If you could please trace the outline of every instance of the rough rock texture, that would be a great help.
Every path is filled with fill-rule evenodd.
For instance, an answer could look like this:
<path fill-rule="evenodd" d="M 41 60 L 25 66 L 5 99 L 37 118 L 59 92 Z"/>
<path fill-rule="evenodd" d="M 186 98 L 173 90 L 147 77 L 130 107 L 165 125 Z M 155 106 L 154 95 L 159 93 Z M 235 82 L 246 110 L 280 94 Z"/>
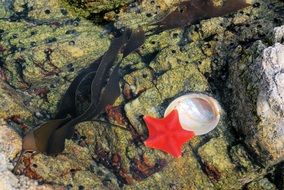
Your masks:
<path fill-rule="evenodd" d="M 263 52 L 260 68 L 262 72 L 260 83 L 260 90 L 257 101 L 257 113 L 261 120 L 259 124 L 262 128 L 261 130 L 257 132 L 256 137 L 250 137 L 259 142 L 258 146 L 262 149 L 266 150 L 269 154 L 269 158 L 267 160 L 274 162 L 279 162 L 284 160 L 284 122 L 283 118 L 284 110 L 283 106 L 284 100 L 284 75 L 283 71 L 284 65 L 284 45 L 276 43 L 274 46 L 266 48 Z M 263 154 L 261 150 L 259 150 L 259 154 Z M 261 141 L 257 140 L 261 138 Z"/>
<path fill-rule="evenodd" d="M 97 13 L 109 11 L 119 7 L 122 6 L 129 4 L 131 2 L 133 2 L 133 0 L 107 0 L 109 1 L 103 0 L 64 0 L 66 1 L 71 5 L 88 12 L 91 13 Z"/>
<path fill-rule="evenodd" d="M 48 113 L 55 112 L 58 100 L 64 92 L 80 68 L 84 67 L 97 58 L 107 49 L 109 42 L 108 38 L 104 36 L 104 28 L 95 25 L 90 22 L 71 15 L 64 8 L 58 1 L 28 1 L 27 3 L 15 0 L 14 4 L 9 5 L 10 1 L 4 1 L 0 7 L 0 12 L 6 13 L 4 18 L 0 20 L 1 29 L 0 33 L 1 39 L 0 50 L 1 56 L 0 67 L 1 65 L 0 75 L 1 79 L 6 81 L 6 84 L 1 84 L 1 91 L 7 91 L 0 95 L 4 97 L 10 96 L 13 103 L 3 102 L 4 105 L 0 112 L 1 116 L 12 115 L 9 111 L 13 112 L 18 109 L 14 107 L 15 102 L 28 109 L 22 109 L 20 114 L 16 112 L 12 114 L 26 117 L 27 111 L 34 112 L 38 111 L 37 116 L 41 119 L 50 117 Z M 19 89 L 18 93 L 13 92 L 13 88 Z M 7 9 L 11 6 L 13 9 Z"/>
<path fill-rule="evenodd" d="M 238 64 L 234 64 L 231 68 L 234 74 L 232 74 L 231 83 L 236 82 L 233 80 L 239 81 L 239 86 L 233 89 L 234 103 L 238 104 L 238 112 L 242 112 L 238 117 L 236 112 L 234 115 L 236 122 L 242 124 L 236 127 L 244 133 L 246 143 L 249 148 L 253 149 L 253 153 L 256 154 L 258 161 L 267 166 L 271 166 L 284 160 L 284 144 L 283 137 L 284 133 L 283 112 L 283 95 L 284 91 L 283 84 L 283 76 L 284 52 L 284 45 L 277 43 L 270 47 L 265 48 L 265 45 L 260 41 L 256 41 L 248 51 L 256 51 L 257 53 L 249 58 L 245 58 Z M 240 67 L 241 63 L 244 66 Z M 277 34 L 275 38 L 279 37 Z"/>
<path fill-rule="evenodd" d="M 5 190 L 28 189 L 32 190 L 33 189 L 50 190 L 54 189 L 52 187 L 48 185 L 44 185 L 38 186 L 36 181 L 30 180 L 29 178 L 22 176 L 18 177 L 14 175 L 11 171 L 13 168 L 13 164 L 12 166 L 11 162 L 21 150 L 22 143 L 21 140 L 20 136 L 1 119 L 0 122 L 0 185 L 1 189 Z"/>
<path fill-rule="evenodd" d="M 279 42 L 277 43 L 283 43 L 284 41 L 284 26 L 282 26 L 274 28 L 275 42 L 275 43 Z"/>
<path fill-rule="evenodd" d="M 226 16 L 203 21 L 196 25 L 164 32 L 158 35 L 148 36 L 145 44 L 140 48 L 139 53 L 134 53 L 125 59 L 121 66 L 121 84 L 122 94 L 113 106 L 109 106 L 99 120 L 78 124 L 74 137 L 66 142 L 66 147 L 63 153 L 53 157 L 40 154 L 26 153 L 21 159 L 17 172 L 22 175 L 15 177 L 11 172 L 12 167 L 11 162 L 20 151 L 20 144 L 14 143 L 9 154 L 2 154 L 6 159 L 0 173 L 11 177 L 7 183 L 8 187 L 26 189 L 30 186 L 21 186 L 21 179 L 28 177 L 35 180 L 28 183 L 49 183 L 55 188 L 62 186 L 67 189 L 229 189 L 274 189 L 283 187 L 283 166 L 280 162 L 283 158 L 283 130 L 279 124 L 282 114 L 281 76 L 281 69 L 271 69 L 273 65 L 281 65 L 283 45 L 274 43 L 283 43 L 283 2 L 279 0 L 266 1 L 261 0 L 251 7 Z M 109 33 L 109 26 L 102 26 L 77 16 L 78 12 L 65 3 L 56 0 L 46 1 L 37 1 L 5 0 L 0 2 L 0 115 L 6 122 L 0 126 L 0 134 L 12 139 L 16 134 L 13 130 L 22 135 L 38 124 L 49 119 L 55 114 L 58 101 L 72 80 L 81 69 L 100 56 L 107 48 L 112 37 Z M 215 130 L 206 135 L 196 137 L 184 146 L 182 159 L 175 159 L 160 151 L 147 148 L 143 143 L 147 136 L 147 131 L 141 116 L 145 114 L 160 117 L 171 100 L 188 92 L 202 92 L 213 96 L 221 103 L 223 110 L 221 121 Z M 164 0 L 137 1 L 116 11 L 103 14 L 111 17 L 117 27 L 143 25 L 146 31 L 150 28 L 145 24 L 158 19 L 178 1 Z M 15 136 L 16 141 L 20 143 L 19 136 Z M 8 128 L 11 133 L 2 132 Z M 4 139 L 5 147 L 10 147 Z"/>
<path fill-rule="evenodd" d="M 277 188 L 266 178 L 262 179 L 261 179 L 254 182 L 250 183 L 247 187 L 248 190 L 254 189 L 263 190 L 276 190 Z"/>

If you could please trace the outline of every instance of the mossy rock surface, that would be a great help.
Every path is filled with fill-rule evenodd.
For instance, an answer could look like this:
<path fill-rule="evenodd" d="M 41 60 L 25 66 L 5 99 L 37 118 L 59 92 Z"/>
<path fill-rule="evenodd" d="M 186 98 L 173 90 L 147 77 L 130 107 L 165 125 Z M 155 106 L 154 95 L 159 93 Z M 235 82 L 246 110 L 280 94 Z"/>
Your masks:
<path fill-rule="evenodd" d="M 20 173 L 36 181 L 66 188 L 79 189 L 239 189 L 246 188 L 252 190 L 275 188 L 278 184 L 274 177 L 280 173 L 272 169 L 280 167 L 275 163 L 259 163 L 259 157 L 255 156 L 253 149 L 248 148 L 247 134 L 242 125 L 236 122 L 236 118 L 244 119 L 242 124 L 247 124 L 247 116 L 252 119 L 253 127 L 258 128 L 255 112 L 255 95 L 259 92 L 255 89 L 254 80 L 249 76 L 250 58 L 262 53 L 255 43 L 260 40 L 259 44 L 270 45 L 274 42 L 273 28 L 284 24 L 284 19 L 280 10 L 284 8 L 283 2 L 275 0 L 268 2 L 262 0 L 256 4 L 234 14 L 202 21 L 198 24 L 181 29 L 175 29 L 149 36 L 143 46 L 124 60 L 121 66 L 121 95 L 112 107 L 96 121 L 83 122 L 76 127 L 76 132 L 72 139 L 67 140 L 64 152 L 56 156 L 47 156 L 43 154 L 25 154 L 19 165 Z M 0 92 L 0 117 L 6 121 L 7 125 L 22 135 L 32 128 L 54 116 L 60 99 L 74 77 L 84 68 L 103 54 L 107 49 L 113 36 L 109 32 L 108 28 L 85 19 L 87 14 L 111 10 L 126 4 L 131 1 L 94 1 L 86 7 L 80 7 L 83 1 L 77 1 L 69 4 L 64 1 L 26 1 L 16 0 L 0 2 Z M 147 115 L 161 117 L 169 103 L 176 98 L 190 92 L 205 93 L 216 98 L 222 106 L 222 118 L 216 129 L 208 134 L 194 138 L 183 146 L 183 156 L 177 160 L 163 152 L 146 147 L 143 142 L 149 136 L 142 116 Z M 115 16 L 115 27 L 127 26 L 134 28 L 141 24 L 147 32 L 147 23 L 157 20 L 160 14 L 164 15 L 166 10 L 170 10 L 177 1 L 166 1 L 159 0 L 137 2 L 111 13 Z M 244 96 L 249 103 L 245 104 L 241 101 Z M 80 11 L 84 9 L 88 12 Z"/>
<path fill-rule="evenodd" d="M 72 6 L 73 6 L 88 12 L 91 13 L 95 13 L 106 12 L 115 9 L 119 7 L 124 6 L 134 1 L 132 0 L 64 0 L 66 1 Z"/>

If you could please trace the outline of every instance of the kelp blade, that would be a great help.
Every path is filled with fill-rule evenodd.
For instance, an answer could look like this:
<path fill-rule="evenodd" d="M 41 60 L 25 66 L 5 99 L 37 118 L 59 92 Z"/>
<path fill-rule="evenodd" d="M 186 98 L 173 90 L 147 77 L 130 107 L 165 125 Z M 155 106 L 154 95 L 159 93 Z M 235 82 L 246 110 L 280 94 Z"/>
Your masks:
<path fill-rule="evenodd" d="M 98 66 L 102 59 L 102 55 L 101 57 L 92 63 L 88 68 L 84 69 L 81 70 L 77 77 L 73 80 L 63 97 L 60 101 L 60 106 L 59 104 L 58 112 L 55 117 L 56 118 L 58 119 L 66 117 L 66 115 L 70 114 L 73 117 L 77 116 L 75 101 L 75 96 L 76 90 L 79 84 L 84 77 L 89 73 L 97 70 Z"/>
<path fill-rule="evenodd" d="M 125 57 L 129 55 L 130 53 L 134 51 L 142 45 L 144 44 L 145 40 L 145 34 L 144 30 L 141 27 L 136 30 L 137 31 L 132 32 L 130 37 L 124 49 L 123 53 L 123 57 Z"/>
<path fill-rule="evenodd" d="M 79 115 L 83 114 L 88 107 L 91 102 L 91 84 L 96 74 L 96 71 L 92 71 L 94 72 L 90 72 L 87 74 L 85 76 L 80 82 L 77 87 L 75 94 L 75 99 L 76 111 L 77 115 Z"/>
<path fill-rule="evenodd" d="M 227 14 L 232 13 L 244 8 L 248 7 L 254 1 L 242 0 L 226 0 L 222 6 L 213 6 L 215 5 L 211 2 L 213 1 L 206 0 L 210 2 L 205 3 L 202 7 L 204 17 L 202 18 L 207 19 L 215 17 L 222 16 L 223 16 Z M 200 3 L 200 1 L 196 0 L 194 0 L 193 3 L 195 7 L 199 5 Z M 198 2 L 195 2 L 196 1 Z"/>
<path fill-rule="evenodd" d="M 95 115 L 102 113 L 107 105 L 112 105 L 120 94 L 121 94 L 120 90 L 119 81 L 120 77 L 119 70 L 119 63 L 113 70 L 107 84 L 103 90 L 101 94 L 100 100 L 97 106 Z"/>
<path fill-rule="evenodd" d="M 53 155 L 62 152 L 65 146 L 65 139 L 69 138 L 73 135 L 75 126 L 78 123 L 96 118 L 104 109 L 107 105 L 115 103 L 114 102 L 120 94 L 119 79 L 120 79 L 119 70 L 119 66 L 122 61 L 122 59 L 141 46 L 145 40 L 145 35 L 143 30 L 141 29 L 133 33 L 130 29 L 126 29 L 119 38 L 114 38 L 108 50 L 104 55 L 94 62 L 87 68 L 83 70 L 78 75 L 71 84 L 64 96 L 57 115 L 55 117 L 62 117 L 67 115 L 71 115 L 71 118 L 66 119 L 58 119 L 50 121 L 40 126 L 28 134 L 23 140 L 24 144 L 23 148 L 26 150 L 29 149 L 47 153 L 47 155 Z M 81 101 L 89 103 L 86 110 L 82 113 L 79 107 Z"/>
<path fill-rule="evenodd" d="M 58 128 L 62 125 L 70 120 L 70 117 L 66 117 L 68 118 L 62 119 L 51 120 L 37 127 L 31 131 L 24 137 L 22 147 L 23 145 L 23 150 L 30 151 L 47 152 L 48 142 L 48 140 L 52 133 Z"/>
<path fill-rule="evenodd" d="M 120 37 L 114 39 L 111 44 L 109 49 L 104 55 L 101 60 L 101 62 L 97 70 L 93 80 L 91 84 L 91 102 L 88 108 L 85 112 L 59 128 L 53 132 L 49 140 L 47 154 L 50 155 L 59 153 L 63 151 L 65 146 L 65 139 L 70 138 L 73 134 L 75 125 L 79 123 L 84 121 L 89 120 L 96 116 L 97 110 L 96 112 L 96 107 L 98 103 L 103 86 L 107 81 L 107 77 L 109 70 L 115 62 L 118 54 L 124 44 L 127 40 L 127 34 L 123 33 Z M 118 95 L 115 95 L 115 100 Z"/>
<path fill-rule="evenodd" d="M 190 1 L 185 1 L 180 3 L 175 10 L 171 12 L 157 22 L 150 24 L 157 27 L 151 30 L 152 34 L 157 34 L 165 30 L 171 29 L 179 27 L 183 27 L 194 24 L 198 23 L 202 20 L 225 15 L 239 10 L 247 7 L 252 4 L 253 0 L 228 0 L 221 6 L 217 6 L 213 4 L 212 0 L 192 0 Z"/>

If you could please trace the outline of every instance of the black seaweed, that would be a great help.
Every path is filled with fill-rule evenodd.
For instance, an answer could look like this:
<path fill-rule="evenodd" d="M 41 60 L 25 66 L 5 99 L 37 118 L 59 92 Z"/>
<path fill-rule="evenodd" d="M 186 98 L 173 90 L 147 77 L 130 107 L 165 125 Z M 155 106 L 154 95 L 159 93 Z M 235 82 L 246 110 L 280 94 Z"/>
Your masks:
<path fill-rule="evenodd" d="M 202 20 L 225 15 L 238 10 L 246 7 L 250 5 L 246 0 L 228 0 L 221 6 L 215 6 L 211 0 L 191 0 L 189 1 L 185 1 L 180 3 L 173 11 L 169 13 L 159 21 L 151 25 L 158 26 L 151 31 L 155 34 L 157 34 L 165 30 L 171 29 L 179 27 L 184 27 L 189 25 L 196 24 Z"/>
<path fill-rule="evenodd" d="M 145 34 L 141 27 L 134 31 L 129 30 L 131 29 L 127 29 L 118 37 L 113 39 L 111 44 L 107 52 L 87 68 L 82 70 L 79 74 L 73 81 L 63 97 L 57 113 L 54 120 L 51 120 L 37 127 L 26 135 L 23 140 L 23 151 L 35 151 L 45 153 L 48 155 L 53 155 L 62 152 L 64 149 L 66 138 L 71 138 L 74 132 L 75 125 L 81 122 L 91 120 L 97 117 L 102 113 L 107 105 L 112 104 L 120 94 L 119 79 L 120 79 L 119 70 L 119 66 L 123 59 L 143 44 L 145 40 Z M 82 102 L 87 102 L 88 106 L 86 107 L 80 107 Z"/>
<path fill-rule="evenodd" d="M 48 155 L 52 155 L 63 152 L 66 138 L 71 138 L 74 133 L 75 125 L 81 122 L 91 120 L 99 116 L 108 104 L 113 104 L 116 99 L 120 94 L 119 79 L 119 66 L 123 58 L 127 56 L 142 45 L 145 41 L 145 33 L 140 27 L 137 30 L 133 31 L 129 29 L 124 30 L 118 37 L 113 39 L 111 44 L 106 53 L 95 61 L 87 68 L 83 69 L 73 81 L 61 100 L 58 111 L 54 120 L 51 120 L 35 128 L 26 135 L 23 140 L 23 151 L 35 151 L 45 153 Z M 178 27 L 183 27 L 200 22 L 202 20 L 225 15 L 250 5 L 244 0 L 227 0 L 222 6 L 218 7 L 214 6 L 211 0 L 191 0 L 182 2 L 171 12 L 157 22 L 150 25 L 157 26 L 150 32 L 156 34 L 166 30 Z"/>

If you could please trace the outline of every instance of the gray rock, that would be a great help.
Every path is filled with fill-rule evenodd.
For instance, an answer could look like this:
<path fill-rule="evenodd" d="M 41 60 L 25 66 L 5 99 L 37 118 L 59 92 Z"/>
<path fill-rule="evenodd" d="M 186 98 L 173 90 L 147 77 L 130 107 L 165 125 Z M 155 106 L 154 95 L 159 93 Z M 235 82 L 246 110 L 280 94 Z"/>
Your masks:
<path fill-rule="evenodd" d="M 261 120 L 259 125 L 264 126 L 257 131 L 256 136 L 261 141 L 257 143 L 262 149 L 267 150 L 270 155 L 271 160 L 276 162 L 284 160 L 284 122 L 283 118 L 284 114 L 284 73 L 283 71 L 284 67 L 284 46 L 278 43 L 273 46 L 266 48 L 263 53 L 261 62 L 260 63 L 260 68 L 262 72 L 262 76 L 260 82 L 260 92 L 257 99 L 257 114 Z"/>
<path fill-rule="evenodd" d="M 35 181 L 23 176 L 16 176 L 10 171 L 14 168 L 11 162 L 21 150 L 22 146 L 22 144 L 21 137 L 11 128 L 2 120 L 0 120 L 0 185 L 1 189 L 6 190 L 24 190 L 31 189 L 29 190 L 36 189 L 49 190 L 53 189 L 48 185 L 38 186 L 36 181 Z"/>
<path fill-rule="evenodd" d="M 204 21 L 188 28 L 166 31 L 158 35 L 149 36 L 138 54 L 133 54 L 125 59 L 122 68 L 125 82 L 121 81 L 123 87 L 130 85 L 116 103 L 116 107 L 109 115 L 113 117 L 104 119 L 124 121 L 125 126 L 114 126 L 97 122 L 85 122 L 77 126 L 76 136 L 67 141 L 65 151 L 56 157 L 26 154 L 24 158 L 31 162 L 21 162 L 22 173 L 30 178 L 39 179 L 54 185 L 63 185 L 67 188 L 82 189 L 118 189 L 122 186 L 126 189 L 241 189 L 252 183 L 263 178 L 268 172 L 254 160 L 265 161 L 277 153 L 266 145 L 272 138 L 267 138 L 266 134 L 273 135 L 275 130 L 274 125 L 266 124 L 264 133 L 259 132 L 263 129 L 256 111 L 259 90 L 262 56 L 255 60 L 265 47 L 263 43 L 273 41 L 273 28 L 277 25 L 274 21 L 275 18 L 284 23 L 276 13 L 284 4 L 278 0 L 260 0 L 260 5 L 247 8 L 233 15 Z M 104 28 L 82 18 L 76 18 L 74 11 L 69 11 L 69 7 L 57 0 L 41 1 L 4 0 L 0 2 L 0 18 L 0 24 L 3 30 L 0 49 L 3 55 L 4 69 L 0 70 L 0 76 L 4 74 L 5 83 L 0 83 L 0 117 L 9 120 L 9 126 L 18 127 L 21 133 L 27 132 L 21 129 L 23 123 L 29 129 L 56 112 L 56 105 L 70 83 L 80 70 L 105 52 L 109 44 L 108 31 Z M 196 137 L 184 146 L 183 157 L 176 160 L 164 153 L 144 146 L 143 141 L 147 136 L 147 129 L 142 119 L 142 115 L 161 117 L 166 107 L 171 100 L 181 95 L 192 91 L 208 93 L 217 98 L 224 108 L 224 116 L 216 129 L 207 135 Z M 144 1 L 136 6 L 131 5 L 119 12 L 117 25 L 136 27 L 158 19 L 155 15 L 170 9 L 169 5 L 179 0 L 159 0 L 155 1 Z M 14 189 L 20 187 L 29 188 L 32 182 L 24 180 L 24 176 L 17 178 L 10 173 L 11 165 L 7 168 L 4 161 L 4 175 L 8 176 Z M 232 75 L 233 96 L 223 95 L 228 73 Z M 237 132 L 245 135 L 235 134 L 230 122 L 235 119 L 241 121 Z M 10 121 L 13 115 L 20 116 L 22 123 Z M 231 62 L 229 58 L 234 55 L 245 59 Z M 235 107 L 224 103 L 226 99 L 233 100 Z M 251 148 L 258 157 L 252 157 L 247 147 Z M 50 63 L 58 67 L 57 74 L 51 73 L 54 68 Z M 225 117 L 231 113 L 228 107 L 235 113 L 235 117 Z M 256 43 L 250 48 L 251 44 L 259 39 L 263 40 Z M 258 189 L 258 186 L 251 185 L 252 189 Z M 258 142 L 260 142 L 262 148 L 258 149 Z M 225 69 L 232 66 L 230 72 Z M 22 68 L 24 72 L 18 72 Z"/>
<path fill-rule="evenodd" d="M 262 178 L 264 179 L 257 180 L 249 184 L 247 187 L 248 190 L 253 190 L 257 189 L 258 190 L 275 190 L 277 189 L 274 184 L 273 184 L 266 178 Z"/>
<path fill-rule="evenodd" d="M 278 43 L 284 42 L 284 26 L 282 26 L 274 28 L 275 42 L 275 43 L 280 42 Z"/>
<path fill-rule="evenodd" d="M 201 158 L 204 167 L 206 172 L 209 177 L 214 183 L 216 189 L 226 189 L 226 187 L 230 187 L 232 189 L 238 189 L 242 186 L 251 181 L 263 172 L 251 162 L 247 153 L 243 147 L 239 145 L 232 147 L 222 138 L 213 138 L 203 146 L 198 149 L 198 152 Z M 230 149 L 230 152 L 226 151 Z M 234 182 L 232 185 L 232 181 Z"/>
<path fill-rule="evenodd" d="M 241 131 L 245 137 L 245 142 L 254 154 L 256 160 L 263 165 L 270 166 L 278 163 L 284 159 L 284 122 L 283 118 L 284 114 L 284 109 L 283 105 L 284 101 L 284 75 L 283 71 L 284 65 L 284 45 L 277 43 L 270 47 L 266 47 L 261 41 L 257 41 L 249 48 L 245 50 L 249 55 L 243 54 L 243 58 L 236 64 L 232 64 L 231 68 L 231 76 L 230 83 L 235 84 L 234 88 L 232 88 L 233 93 L 232 100 L 233 104 L 231 105 L 234 110 L 233 119 L 236 129 Z M 279 29 L 275 29 L 279 33 Z M 277 39 L 279 36 L 275 36 Z"/>

